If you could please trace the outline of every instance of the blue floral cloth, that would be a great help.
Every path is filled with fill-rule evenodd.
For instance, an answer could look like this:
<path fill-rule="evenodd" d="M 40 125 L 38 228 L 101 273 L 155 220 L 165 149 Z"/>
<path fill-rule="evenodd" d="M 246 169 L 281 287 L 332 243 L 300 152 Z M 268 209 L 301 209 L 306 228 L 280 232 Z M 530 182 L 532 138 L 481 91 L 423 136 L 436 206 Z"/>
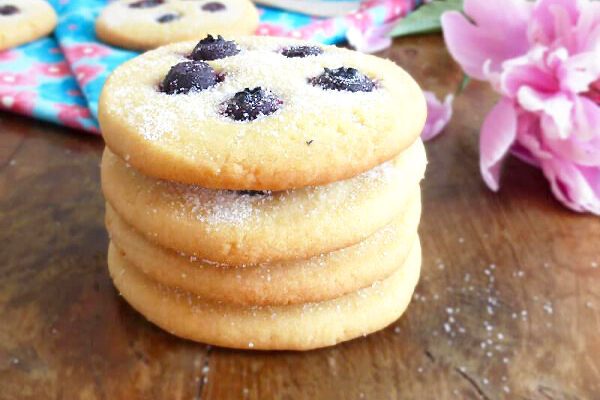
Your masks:
<path fill-rule="evenodd" d="M 6 50 L 0 52 L 0 108 L 9 111 L 88 131 L 97 131 L 97 121 L 92 117 L 88 108 L 86 99 L 83 95 L 56 40 L 51 36 L 13 49 Z"/>

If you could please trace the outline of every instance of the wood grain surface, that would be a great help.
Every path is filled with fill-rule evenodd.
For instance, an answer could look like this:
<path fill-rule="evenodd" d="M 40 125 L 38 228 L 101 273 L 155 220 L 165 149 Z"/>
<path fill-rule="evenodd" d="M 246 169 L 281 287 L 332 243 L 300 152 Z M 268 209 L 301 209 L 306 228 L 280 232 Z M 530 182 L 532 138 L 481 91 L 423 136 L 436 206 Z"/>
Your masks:
<path fill-rule="evenodd" d="M 424 188 L 424 214 L 420 230 L 425 256 L 421 282 L 406 315 L 383 332 L 326 349 L 304 353 L 233 351 L 180 340 L 147 323 L 120 298 L 110 282 L 106 266 L 107 237 L 103 225 L 103 202 L 100 191 L 98 166 L 103 145 L 100 138 L 7 114 L 0 114 L 0 399 L 503 399 L 600 399 L 600 218 L 570 212 L 554 200 L 540 171 L 515 160 L 509 160 L 499 194 L 488 191 L 479 176 L 477 134 L 483 118 L 496 99 L 486 84 L 473 82 L 456 98 L 454 118 L 443 135 L 427 144 L 430 162 Z M 415 75 L 423 87 L 441 95 L 456 90 L 462 74 L 449 57 L 439 36 L 402 39 L 381 55 L 393 59 Z"/>

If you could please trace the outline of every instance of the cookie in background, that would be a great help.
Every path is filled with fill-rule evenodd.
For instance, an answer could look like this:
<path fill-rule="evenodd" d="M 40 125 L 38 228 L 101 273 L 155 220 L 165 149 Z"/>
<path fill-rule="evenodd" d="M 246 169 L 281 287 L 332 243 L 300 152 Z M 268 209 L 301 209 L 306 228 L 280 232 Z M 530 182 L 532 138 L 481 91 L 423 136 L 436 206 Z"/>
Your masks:
<path fill-rule="evenodd" d="M 258 26 L 259 16 L 256 7 L 248 0 L 125 0 L 111 2 L 104 8 L 96 21 L 95 28 L 98 38 L 106 43 L 120 47 L 136 50 L 148 50 L 167 44 L 187 40 L 200 39 L 208 34 L 219 35 L 243 35 L 253 33 Z"/>
<path fill-rule="evenodd" d="M 0 0 L 0 51 L 15 47 L 23 44 L 31 42 L 47 35 L 52 32 L 56 25 L 57 21 L 57 17 L 55 12 L 51 6 L 45 1 L 41 0 Z"/>

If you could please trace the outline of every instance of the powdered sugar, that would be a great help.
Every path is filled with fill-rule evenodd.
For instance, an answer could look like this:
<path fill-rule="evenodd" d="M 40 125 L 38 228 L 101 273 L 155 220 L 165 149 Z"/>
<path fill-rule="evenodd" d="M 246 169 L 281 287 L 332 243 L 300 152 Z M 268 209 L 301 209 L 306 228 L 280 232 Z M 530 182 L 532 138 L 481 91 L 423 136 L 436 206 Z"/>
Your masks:
<path fill-rule="evenodd" d="M 188 185 L 172 182 L 159 181 L 159 185 L 166 185 L 181 198 L 186 208 L 189 209 L 196 219 L 209 225 L 215 225 L 228 224 L 239 225 L 256 216 L 258 210 L 253 206 L 258 203 L 263 203 L 271 199 L 270 193 L 254 195 L 226 190 L 212 190 L 203 188 L 196 185 Z"/>
<path fill-rule="evenodd" d="M 393 161 L 388 161 L 372 169 L 365 172 L 359 176 L 359 179 L 363 179 L 367 181 L 376 182 L 388 182 L 399 176 L 398 168 L 394 165 Z"/>
<path fill-rule="evenodd" d="M 280 210 L 293 208 L 302 209 L 306 214 L 323 213 L 323 208 L 352 207 L 359 195 L 364 196 L 366 192 L 378 193 L 382 185 L 388 185 L 402 174 L 395 162 L 390 161 L 349 180 L 337 182 L 328 185 L 276 192 L 267 191 L 257 194 L 250 194 L 238 191 L 208 189 L 195 185 L 189 185 L 173 182 L 160 180 L 155 182 L 167 195 L 171 196 L 173 204 L 180 203 L 181 212 L 191 212 L 194 218 L 210 226 L 227 225 L 241 225 L 253 219 L 259 218 L 268 204 L 271 210 L 276 209 Z M 318 199 L 318 204 L 313 203 L 311 199 Z"/>

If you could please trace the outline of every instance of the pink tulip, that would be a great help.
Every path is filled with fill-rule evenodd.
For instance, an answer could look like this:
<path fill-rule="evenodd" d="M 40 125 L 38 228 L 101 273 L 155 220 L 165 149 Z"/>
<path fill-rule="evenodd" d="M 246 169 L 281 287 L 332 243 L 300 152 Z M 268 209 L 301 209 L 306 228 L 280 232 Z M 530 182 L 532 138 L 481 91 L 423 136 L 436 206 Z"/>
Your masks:
<path fill-rule="evenodd" d="M 442 18 L 444 36 L 451 54 L 467 73 L 476 79 L 487 80 L 502 97 L 487 117 L 481 129 L 480 150 L 480 161 L 482 176 L 491 189 L 498 190 L 502 162 L 509 152 L 542 169 L 557 199 L 573 210 L 591 212 L 600 215 L 600 3 L 587 0 L 538 0 L 534 3 L 523 0 L 504 0 L 500 9 L 499 3 L 486 0 L 465 0 L 464 8 L 468 18 L 457 12 L 446 12 Z"/>
<path fill-rule="evenodd" d="M 427 106 L 427 117 L 424 129 L 421 135 L 422 140 L 426 141 L 432 139 L 441 133 L 452 117 L 452 105 L 454 97 L 452 94 L 448 94 L 445 98 L 443 103 L 439 100 L 437 98 L 434 93 L 426 91 L 424 93 Z"/>
<path fill-rule="evenodd" d="M 394 19 L 393 21 L 379 26 L 372 26 L 362 29 L 358 26 L 353 26 L 349 27 L 346 33 L 346 38 L 351 46 L 358 51 L 365 53 L 374 53 L 390 47 L 392 42 L 389 32 L 394 28 L 398 21 L 398 19 Z"/>

